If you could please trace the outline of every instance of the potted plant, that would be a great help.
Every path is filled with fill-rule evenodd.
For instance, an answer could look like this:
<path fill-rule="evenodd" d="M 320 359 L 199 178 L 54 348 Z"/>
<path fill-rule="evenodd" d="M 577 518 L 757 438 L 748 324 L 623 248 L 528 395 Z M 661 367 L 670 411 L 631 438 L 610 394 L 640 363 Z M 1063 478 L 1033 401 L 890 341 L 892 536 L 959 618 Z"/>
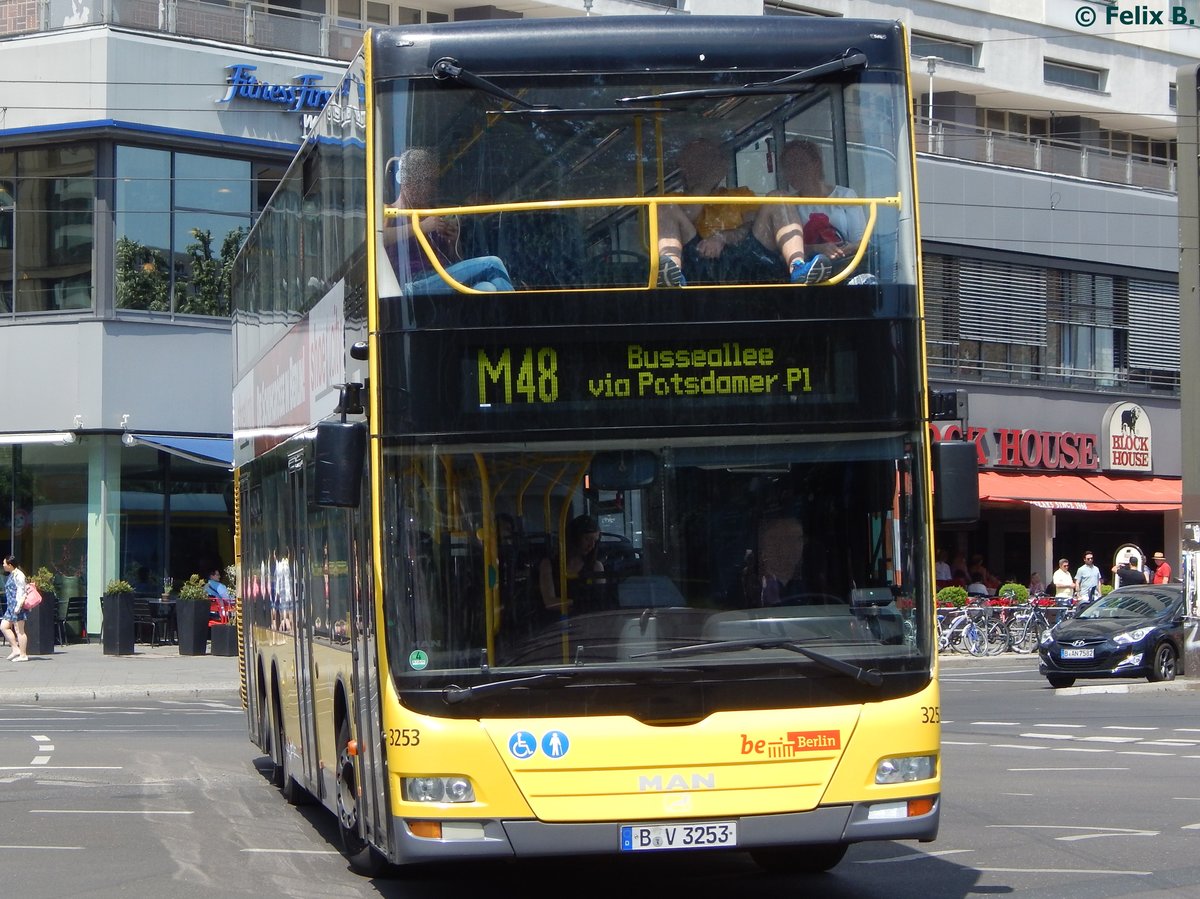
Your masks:
<path fill-rule="evenodd" d="M 122 655 L 133 654 L 135 633 L 134 623 L 133 588 L 130 583 L 122 579 L 114 578 L 107 583 L 102 601 L 102 645 L 104 655 Z"/>
<path fill-rule="evenodd" d="M 179 587 L 176 614 L 179 650 L 181 655 L 205 655 L 209 636 L 209 617 L 210 599 L 205 588 L 205 581 L 197 574 L 193 574 Z"/>
<path fill-rule="evenodd" d="M 54 652 L 56 615 L 58 608 L 58 601 L 55 590 L 55 581 L 53 573 L 49 568 L 42 566 L 30 577 L 30 581 L 36 586 L 43 598 L 42 604 L 28 611 L 26 623 L 27 647 L 28 654 L 37 655 L 50 654 Z"/>
<path fill-rule="evenodd" d="M 952 606 L 957 608 L 961 608 L 966 604 L 968 597 L 967 591 L 961 586 L 956 585 L 944 587 L 936 593 L 937 604 L 940 606 Z"/>

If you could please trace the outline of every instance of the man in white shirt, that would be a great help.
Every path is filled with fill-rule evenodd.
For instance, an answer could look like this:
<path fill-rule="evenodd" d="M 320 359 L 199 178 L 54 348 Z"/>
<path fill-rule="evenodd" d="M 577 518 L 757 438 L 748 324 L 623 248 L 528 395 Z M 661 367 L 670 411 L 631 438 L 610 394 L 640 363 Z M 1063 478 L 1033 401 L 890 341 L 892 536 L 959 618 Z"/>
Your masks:
<path fill-rule="evenodd" d="M 1069 603 L 1073 600 L 1076 588 L 1076 584 L 1070 573 L 1068 559 L 1062 558 L 1052 580 L 1055 590 L 1055 599 L 1062 603 Z"/>

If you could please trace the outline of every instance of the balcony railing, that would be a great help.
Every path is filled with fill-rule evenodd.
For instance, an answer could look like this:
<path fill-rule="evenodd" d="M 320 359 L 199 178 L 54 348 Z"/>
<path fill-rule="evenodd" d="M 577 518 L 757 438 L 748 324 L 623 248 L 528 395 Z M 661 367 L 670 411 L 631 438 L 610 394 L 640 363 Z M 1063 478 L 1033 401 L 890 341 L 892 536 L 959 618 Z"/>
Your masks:
<path fill-rule="evenodd" d="M 110 24 L 134 29 L 201 38 L 348 61 L 360 47 L 364 28 L 333 21 L 328 15 L 283 9 L 244 0 L 76 0 L 31 0 L 11 4 L 7 16 L 0 19 L 0 33 L 15 34 L 48 31 L 90 24 Z"/>
<path fill-rule="evenodd" d="M 960 358 L 958 344 L 931 340 L 927 344 L 929 374 L 934 379 L 1000 384 L 1072 388 L 1087 391 L 1100 392 L 1113 389 L 1176 397 L 1180 395 L 1180 375 L 1178 371 L 1123 368 L 1112 370 L 1085 369 L 1076 367 Z"/>
<path fill-rule="evenodd" d="M 1132 153 L 1119 153 L 1107 149 L 1059 140 L 1040 138 L 936 120 L 918 118 L 916 124 L 917 147 L 919 151 L 956 159 L 995 164 L 1065 176 L 1075 176 L 1099 181 L 1176 192 L 1176 163 L 1170 159 Z"/>

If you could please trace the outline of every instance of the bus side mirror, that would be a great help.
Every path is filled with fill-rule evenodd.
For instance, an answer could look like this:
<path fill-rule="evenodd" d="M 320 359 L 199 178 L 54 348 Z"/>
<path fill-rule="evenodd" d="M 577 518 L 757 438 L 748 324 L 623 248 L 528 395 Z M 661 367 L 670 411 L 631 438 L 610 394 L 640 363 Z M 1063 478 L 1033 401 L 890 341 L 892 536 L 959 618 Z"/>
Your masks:
<path fill-rule="evenodd" d="M 939 441 L 932 444 L 934 519 L 937 524 L 968 524 L 976 522 L 979 517 L 979 496 L 977 450 L 973 442 L 961 441 Z"/>
<path fill-rule="evenodd" d="M 360 503 L 361 484 L 365 458 L 367 430 L 365 422 L 348 422 L 322 421 L 317 424 L 314 448 L 314 503 L 318 506 L 356 508 Z"/>

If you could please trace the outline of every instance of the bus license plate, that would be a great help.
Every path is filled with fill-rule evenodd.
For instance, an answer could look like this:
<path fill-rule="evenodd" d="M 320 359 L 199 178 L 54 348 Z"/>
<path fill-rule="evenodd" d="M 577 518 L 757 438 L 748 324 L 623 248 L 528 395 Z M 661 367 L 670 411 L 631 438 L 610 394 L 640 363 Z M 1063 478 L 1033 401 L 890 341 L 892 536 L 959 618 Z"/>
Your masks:
<path fill-rule="evenodd" d="M 1090 647 L 1082 648 L 1063 647 L 1061 651 L 1061 657 L 1065 659 L 1092 659 L 1094 656 L 1094 648 Z"/>
<path fill-rule="evenodd" d="M 621 826 L 621 851 L 635 851 L 714 848 L 737 846 L 736 822 L 710 822 L 704 823 L 662 825 L 637 824 Z"/>

